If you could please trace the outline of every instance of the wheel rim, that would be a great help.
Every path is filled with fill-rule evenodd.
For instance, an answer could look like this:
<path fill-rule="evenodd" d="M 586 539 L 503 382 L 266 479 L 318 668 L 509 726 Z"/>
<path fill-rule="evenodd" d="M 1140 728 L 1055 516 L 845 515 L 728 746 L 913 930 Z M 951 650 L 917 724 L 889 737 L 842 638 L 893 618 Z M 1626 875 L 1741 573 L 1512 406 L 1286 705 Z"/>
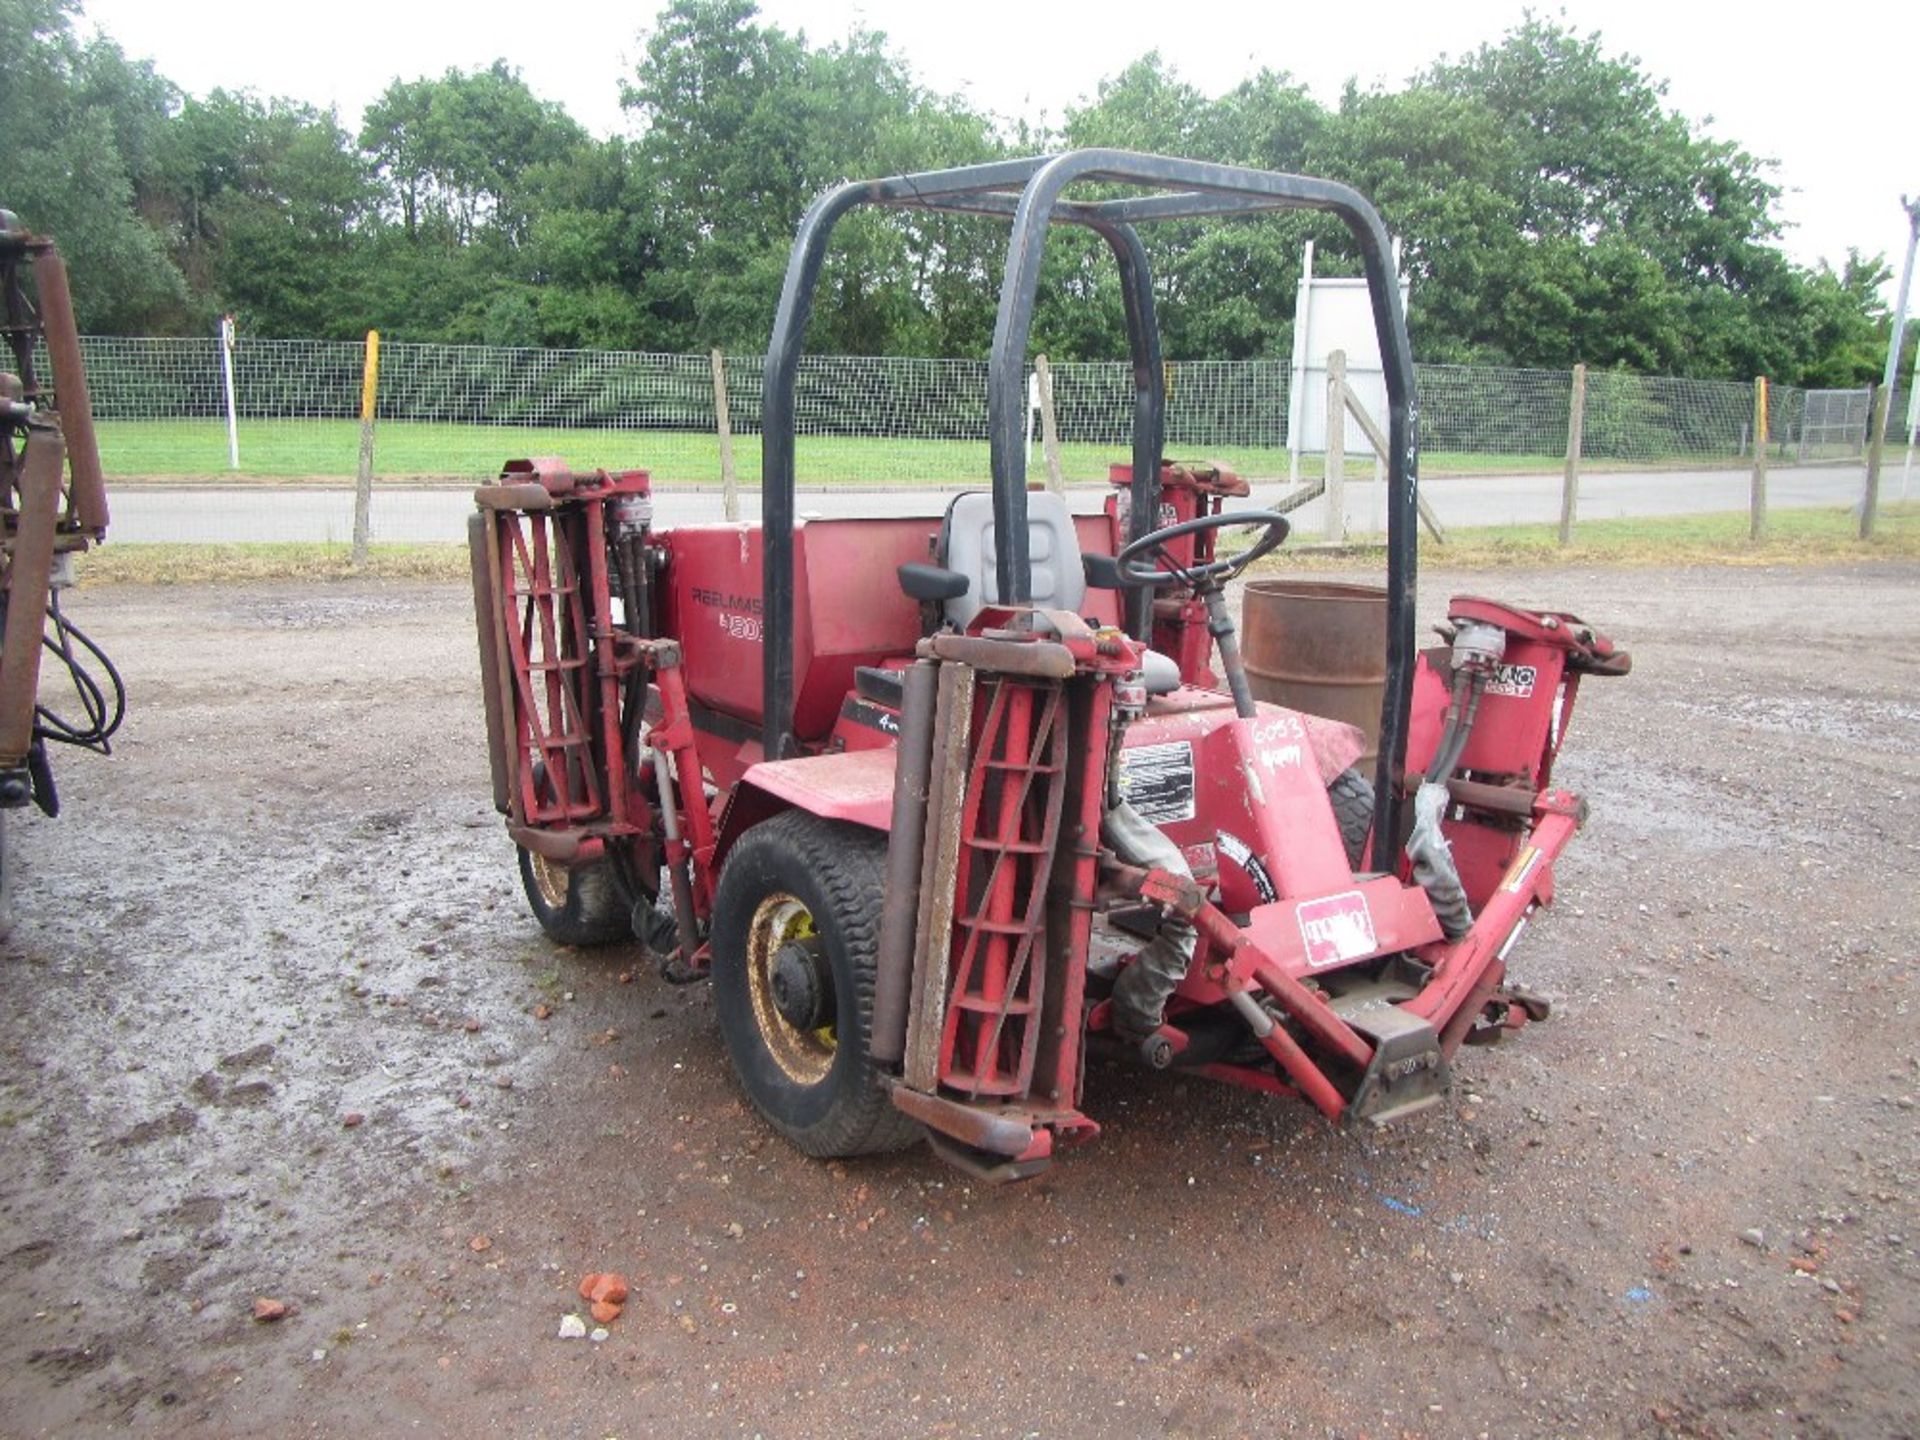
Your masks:
<path fill-rule="evenodd" d="M 563 910 L 567 904 L 570 884 L 570 874 L 566 868 L 535 852 L 529 852 L 530 866 L 534 884 L 541 900 L 551 911 Z"/>
<path fill-rule="evenodd" d="M 747 986 L 756 1027 L 771 1057 L 790 1080 L 800 1085 L 814 1085 L 826 1079 L 837 1052 L 837 1023 L 831 1020 L 817 1029 L 805 1030 L 794 1025 L 781 1012 L 773 991 L 773 978 L 778 955 L 784 945 L 818 935 L 813 916 L 804 904 L 787 893 L 775 893 L 763 900 L 754 913 L 747 937 L 746 970 Z"/>

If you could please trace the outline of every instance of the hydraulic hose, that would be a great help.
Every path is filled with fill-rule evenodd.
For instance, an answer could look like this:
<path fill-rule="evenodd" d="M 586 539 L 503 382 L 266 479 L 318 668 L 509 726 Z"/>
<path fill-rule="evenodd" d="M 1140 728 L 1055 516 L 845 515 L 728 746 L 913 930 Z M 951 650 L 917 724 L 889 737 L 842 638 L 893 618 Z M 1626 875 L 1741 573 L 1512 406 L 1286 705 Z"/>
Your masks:
<path fill-rule="evenodd" d="M 36 705 L 34 739 L 74 745 L 104 754 L 110 753 L 110 740 L 124 719 L 126 697 L 124 681 L 101 647 L 62 614 L 57 590 L 48 594 L 47 610 L 50 632 L 43 636 L 43 645 L 64 664 L 86 717 L 84 723 L 70 722 L 45 705 Z M 75 642 L 95 660 L 103 678 L 96 678 L 74 647 Z"/>
<path fill-rule="evenodd" d="M 1454 772 L 1470 738 L 1485 680 L 1484 672 L 1456 672 L 1449 710 L 1435 756 L 1414 796 L 1414 822 L 1406 848 L 1415 881 L 1423 888 L 1446 937 L 1456 940 L 1470 931 L 1473 921 L 1472 911 L 1440 822 L 1450 801 L 1446 782 Z"/>

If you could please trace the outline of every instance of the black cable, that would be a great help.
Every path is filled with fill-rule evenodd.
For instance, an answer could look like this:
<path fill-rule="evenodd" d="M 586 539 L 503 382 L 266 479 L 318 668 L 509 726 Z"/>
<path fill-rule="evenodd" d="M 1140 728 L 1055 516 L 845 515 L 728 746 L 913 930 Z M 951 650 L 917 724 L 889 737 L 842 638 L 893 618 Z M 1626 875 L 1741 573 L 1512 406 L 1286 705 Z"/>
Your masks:
<path fill-rule="evenodd" d="M 84 725 L 67 720 L 45 705 L 36 704 L 35 738 L 86 748 L 102 754 L 111 754 L 110 741 L 125 717 L 126 693 L 123 679 L 102 648 L 61 613 L 57 591 L 49 594 L 47 611 L 52 633 L 42 634 L 43 645 L 63 662 L 86 717 Z M 105 688 L 73 648 L 75 640 L 93 658 L 105 678 Z"/>

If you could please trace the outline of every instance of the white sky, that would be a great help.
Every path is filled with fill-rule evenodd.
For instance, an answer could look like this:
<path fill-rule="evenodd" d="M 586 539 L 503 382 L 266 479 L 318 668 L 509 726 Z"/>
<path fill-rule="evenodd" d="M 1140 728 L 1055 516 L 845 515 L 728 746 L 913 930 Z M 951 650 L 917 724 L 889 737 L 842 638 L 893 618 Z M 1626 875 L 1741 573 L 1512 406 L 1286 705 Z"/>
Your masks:
<path fill-rule="evenodd" d="M 1841 264 L 1850 245 L 1899 265 L 1908 235 L 1900 194 L 1920 194 L 1920 136 L 1911 82 L 1920 45 L 1920 4 L 1879 0 L 1857 7 L 1701 5 L 1684 0 L 1568 0 L 1564 7 L 1536 6 L 1582 30 L 1600 29 L 1609 53 L 1636 53 L 1654 76 L 1669 81 L 1668 105 L 1778 164 L 1788 251 L 1801 260 Z M 1522 0 L 1376 0 L 1370 4 L 1257 3 L 1253 0 L 964 0 L 760 0 L 763 18 L 824 44 L 860 23 L 885 32 L 924 84 L 1007 116 L 1054 119 L 1137 56 L 1157 47 L 1189 83 L 1219 94 L 1262 65 L 1289 72 L 1330 103 L 1348 78 L 1395 85 L 1443 53 L 1460 54 L 1494 39 L 1522 17 Z M 333 0 L 311 5 L 264 4 L 258 0 L 84 0 L 86 14 L 134 55 L 153 57 L 162 73 L 194 94 L 220 86 L 338 106 L 344 124 L 355 129 L 361 109 L 392 80 L 509 60 L 541 97 L 557 100 L 596 134 L 625 132 L 617 87 L 639 56 L 658 1 L 567 0 L 550 8 L 513 0 Z"/>

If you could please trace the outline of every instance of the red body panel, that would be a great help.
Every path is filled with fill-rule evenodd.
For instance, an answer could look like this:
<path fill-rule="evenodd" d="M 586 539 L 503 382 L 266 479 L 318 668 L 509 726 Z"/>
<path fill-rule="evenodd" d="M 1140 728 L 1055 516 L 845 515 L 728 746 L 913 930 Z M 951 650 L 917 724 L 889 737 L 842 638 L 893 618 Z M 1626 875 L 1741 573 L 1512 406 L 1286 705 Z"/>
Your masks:
<path fill-rule="evenodd" d="M 896 572 L 901 563 L 928 560 L 942 520 L 940 516 L 879 519 L 813 519 L 797 527 L 793 541 L 796 587 L 794 615 L 795 732 L 804 739 L 821 740 L 832 730 L 856 668 L 910 655 L 923 630 L 919 606 L 902 592 Z M 762 564 L 759 526 L 741 525 L 683 526 L 658 534 L 669 555 L 662 629 L 682 640 L 689 694 L 703 706 L 757 726 L 762 716 Z M 1112 526 L 1105 516 L 1076 516 L 1075 529 L 1084 553 L 1112 553 Z M 1089 589 L 1079 612 L 1098 623 L 1118 624 L 1120 611 L 1118 592 Z"/>
<path fill-rule="evenodd" d="M 871 749 L 757 764 L 746 770 L 742 783 L 755 787 L 784 802 L 827 819 L 847 821 L 883 831 L 889 829 L 893 799 L 896 750 L 891 746 L 881 749 Z"/>
<path fill-rule="evenodd" d="M 898 565 L 927 558 L 938 519 L 904 519 L 812 520 L 797 528 L 794 537 L 795 591 L 794 620 L 795 732 L 804 739 L 821 739 L 832 729 L 856 667 L 910 654 L 921 633 L 920 607 L 899 588 Z M 690 695 L 710 709 L 756 725 L 762 719 L 762 570 L 760 530 L 754 525 L 680 527 L 659 535 L 670 554 L 663 629 L 682 640 Z"/>
<path fill-rule="evenodd" d="M 1509 636 L 1504 659 L 1488 682 L 1480 704 L 1477 720 L 1460 763 L 1464 770 L 1488 776 L 1508 775 L 1535 788 L 1544 783 L 1550 728 L 1563 675 L 1566 652 L 1559 647 Z"/>
<path fill-rule="evenodd" d="M 1128 793 L 1138 809 L 1187 851 L 1209 846 L 1217 858 L 1223 908 L 1241 914 L 1274 899 L 1347 889 L 1351 881 L 1338 828 L 1326 800 L 1327 781 L 1354 762 L 1365 743 L 1354 728 L 1261 703 L 1257 720 L 1240 721 L 1227 698 L 1208 691 L 1184 689 L 1157 701 L 1127 731 L 1121 754 L 1124 791 L 1149 785 L 1152 793 Z"/>

